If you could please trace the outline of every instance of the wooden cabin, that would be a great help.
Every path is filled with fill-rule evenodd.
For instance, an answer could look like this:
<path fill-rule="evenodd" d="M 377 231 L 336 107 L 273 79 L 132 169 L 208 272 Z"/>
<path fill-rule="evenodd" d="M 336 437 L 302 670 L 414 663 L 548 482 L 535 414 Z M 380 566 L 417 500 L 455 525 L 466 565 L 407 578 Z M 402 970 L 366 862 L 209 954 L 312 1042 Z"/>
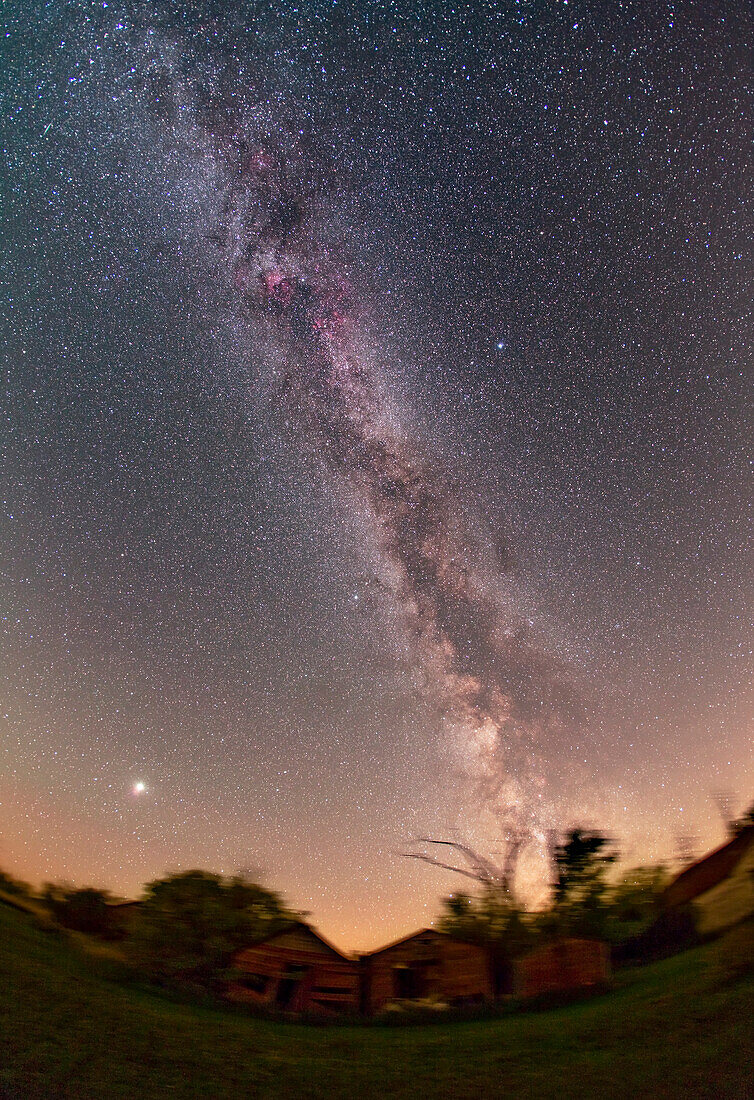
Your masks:
<path fill-rule="evenodd" d="M 754 824 L 744 828 L 731 840 L 682 872 L 665 890 L 662 899 L 665 910 L 677 909 L 693 903 L 697 930 L 704 935 L 720 931 L 754 914 Z"/>
<path fill-rule="evenodd" d="M 607 944 L 599 941 L 576 939 L 563 939 L 538 949 L 516 961 L 514 987 L 516 995 L 528 998 L 558 992 L 596 989 L 605 985 L 610 979 L 610 950 Z"/>
<path fill-rule="evenodd" d="M 435 998 L 453 1005 L 471 1004 L 491 1000 L 494 995 L 491 964 L 487 951 L 480 946 L 460 941 L 436 930 L 425 929 L 362 957 L 362 1011 L 369 1015 L 376 1013 L 386 1004 L 393 1001 Z"/>
<path fill-rule="evenodd" d="M 233 961 L 234 968 L 240 972 L 228 990 L 229 998 L 291 1013 L 313 1012 L 326 1014 L 359 1012 L 359 962 L 341 953 L 310 926 L 302 922 L 284 929 L 237 953 Z"/>

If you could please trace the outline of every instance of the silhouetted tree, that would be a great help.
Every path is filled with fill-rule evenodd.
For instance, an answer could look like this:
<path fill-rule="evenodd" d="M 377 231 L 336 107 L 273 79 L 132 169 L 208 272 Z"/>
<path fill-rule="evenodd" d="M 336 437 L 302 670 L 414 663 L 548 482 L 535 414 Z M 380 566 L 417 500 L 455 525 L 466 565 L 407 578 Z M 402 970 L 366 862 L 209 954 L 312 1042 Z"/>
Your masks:
<path fill-rule="evenodd" d="M 0 870 L 0 892 L 16 896 L 30 897 L 33 892 L 31 886 L 27 883 L 15 877 L 4 871 Z"/>
<path fill-rule="evenodd" d="M 731 829 L 732 835 L 738 835 L 745 829 L 754 826 L 754 801 L 749 808 L 738 818 L 732 824 Z"/>
<path fill-rule="evenodd" d="M 552 855 L 555 871 L 553 903 L 551 908 L 538 923 L 542 931 L 550 934 L 604 937 L 607 914 L 607 869 L 617 858 L 617 853 L 608 849 L 611 841 L 600 833 L 574 828 L 568 832 L 562 842 L 553 844 Z"/>
<path fill-rule="evenodd" d="M 155 979 L 171 984 L 177 983 L 208 989 L 220 989 L 228 979 L 232 957 L 236 951 L 283 927 L 293 919 L 278 894 L 240 876 L 229 879 L 199 870 L 166 876 L 149 884 L 130 933 L 129 945 L 132 958 Z"/>
<path fill-rule="evenodd" d="M 626 872 L 619 881 L 609 887 L 605 897 L 605 933 L 613 943 L 621 942 L 644 931 L 659 916 L 661 909 L 661 897 L 670 880 L 669 872 L 662 866 L 636 867 Z"/>
<path fill-rule="evenodd" d="M 109 903 L 111 896 L 107 891 L 89 887 L 78 889 L 64 885 L 46 884 L 43 890 L 42 899 L 57 922 L 64 927 L 91 935 L 109 937 L 113 932 L 113 923 Z"/>
<path fill-rule="evenodd" d="M 573 899 L 591 891 L 596 887 L 604 890 L 604 879 L 606 868 L 618 858 L 616 853 L 605 850 L 610 843 L 609 839 L 601 834 L 574 828 L 567 835 L 564 841 L 555 847 L 553 855 L 556 870 L 555 893 L 556 904 Z"/>
<path fill-rule="evenodd" d="M 508 892 L 497 887 L 487 885 L 478 896 L 459 893 L 443 899 L 441 912 L 438 924 L 439 929 L 458 939 L 487 947 L 492 961 L 496 993 L 510 992 L 512 987 L 513 960 L 527 951 L 533 943 L 535 935 L 523 912 L 513 902 Z"/>

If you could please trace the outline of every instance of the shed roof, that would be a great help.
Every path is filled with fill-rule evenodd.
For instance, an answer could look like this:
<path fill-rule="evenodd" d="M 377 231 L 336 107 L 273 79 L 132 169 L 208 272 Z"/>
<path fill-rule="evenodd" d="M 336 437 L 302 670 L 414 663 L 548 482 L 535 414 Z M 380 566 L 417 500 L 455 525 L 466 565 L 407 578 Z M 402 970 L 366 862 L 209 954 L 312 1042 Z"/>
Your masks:
<path fill-rule="evenodd" d="M 447 936 L 447 933 L 441 931 L 433 928 L 424 928 L 412 933 L 411 933 L 391 942 L 384 946 L 373 951 L 364 953 L 363 957 L 370 957 L 377 955 L 408 942 L 421 936 L 430 934 L 441 937 Z"/>
<path fill-rule="evenodd" d="M 712 888 L 729 876 L 754 842 L 754 825 L 750 825 L 741 830 L 734 838 L 684 870 L 665 890 L 662 899 L 665 907 L 675 907 L 689 902 Z"/>
<path fill-rule="evenodd" d="M 303 931 L 341 959 L 351 962 L 354 960 L 350 956 L 342 952 L 331 943 L 320 933 L 305 921 L 301 920 L 295 920 L 248 945 L 248 947 L 256 947 L 270 943 L 276 939 L 293 931 Z"/>

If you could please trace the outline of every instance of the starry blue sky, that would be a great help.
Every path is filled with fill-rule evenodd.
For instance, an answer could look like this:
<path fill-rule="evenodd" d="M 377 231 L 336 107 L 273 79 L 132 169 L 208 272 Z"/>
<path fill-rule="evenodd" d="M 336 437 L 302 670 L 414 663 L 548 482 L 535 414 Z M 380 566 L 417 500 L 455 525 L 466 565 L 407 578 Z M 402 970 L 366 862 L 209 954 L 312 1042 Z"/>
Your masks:
<path fill-rule="evenodd" d="M 372 502 L 351 470 L 322 459 L 329 440 L 311 431 L 284 386 L 294 360 L 303 379 L 309 346 L 240 296 L 227 265 L 228 154 L 242 128 L 275 149 L 277 187 L 307 206 L 305 229 L 275 238 L 277 262 L 336 272 L 357 304 L 348 347 L 384 399 L 383 437 L 431 480 L 433 498 L 460 521 L 452 562 L 486 594 L 463 629 L 476 641 L 494 616 L 572 686 L 581 703 L 565 717 L 504 732 L 495 767 L 510 775 L 532 838 L 522 865 L 522 891 L 536 901 L 544 876 L 542 830 L 581 822 L 605 828 L 633 860 L 670 857 L 681 834 L 711 845 L 723 835 L 712 794 L 727 789 L 742 806 L 752 795 L 750 438 L 751 220 L 747 4 L 583 3 L 124 4 L 9 3 L 3 8 L 1 308 L 5 343 L 2 444 L 2 728 L 0 732 L 0 864 L 28 878 L 93 882 L 127 895 L 168 868 L 254 869 L 344 946 L 368 947 L 430 920 L 453 879 L 399 856 L 417 834 L 460 835 L 495 853 L 495 819 L 468 775 L 470 740 L 411 637 L 415 608 Z M 261 169 L 242 198 L 251 205 L 269 184 Z M 453 668 L 465 669 L 454 633 Z"/>

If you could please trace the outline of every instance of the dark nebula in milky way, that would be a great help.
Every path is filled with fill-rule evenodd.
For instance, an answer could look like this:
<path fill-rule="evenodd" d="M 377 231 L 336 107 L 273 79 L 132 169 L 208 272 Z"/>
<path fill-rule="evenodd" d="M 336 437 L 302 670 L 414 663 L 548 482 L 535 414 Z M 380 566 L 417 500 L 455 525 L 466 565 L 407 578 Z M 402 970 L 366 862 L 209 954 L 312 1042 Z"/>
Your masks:
<path fill-rule="evenodd" d="M 388 567 L 428 700 L 464 731 L 477 793 L 498 818 L 519 830 L 537 826 L 527 794 L 527 768 L 533 768 L 537 741 L 576 717 L 580 709 L 578 694 L 563 665 L 532 644 L 527 627 L 496 601 L 482 575 L 491 565 L 480 561 L 463 518 L 463 500 L 431 462 L 414 447 L 384 405 L 384 384 L 365 352 L 359 293 L 349 276 L 342 242 L 325 238 L 326 218 L 320 213 L 334 171 L 313 154 L 311 144 L 261 130 L 243 80 L 225 69 L 215 82 L 191 88 L 197 126 L 211 148 L 218 170 L 219 224 L 210 241 L 222 251 L 225 276 L 234 289 L 239 312 L 278 344 L 286 368 L 279 395 L 325 467 L 368 507 L 372 537 Z M 500 575 L 514 573 L 513 548 L 498 544 L 492 570 Z M 160 83 L 164 97 L 170 81 Z"/>

